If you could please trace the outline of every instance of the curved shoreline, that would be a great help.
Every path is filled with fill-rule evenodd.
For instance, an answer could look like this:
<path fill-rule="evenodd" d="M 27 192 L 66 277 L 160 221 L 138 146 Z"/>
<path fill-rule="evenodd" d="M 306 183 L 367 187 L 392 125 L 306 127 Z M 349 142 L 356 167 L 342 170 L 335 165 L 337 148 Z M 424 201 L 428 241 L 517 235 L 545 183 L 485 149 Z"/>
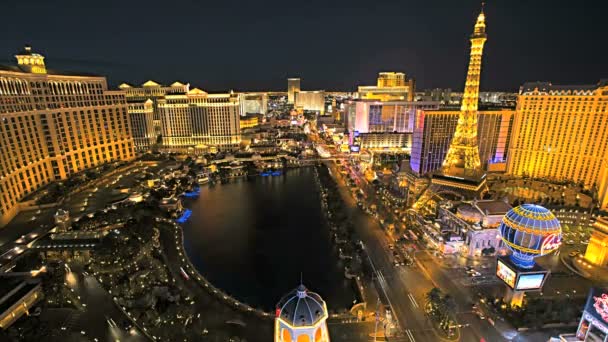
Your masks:
<path fill-rule="evenodd" d="M 209 293 L 232 307 L 237 308 L 244 312 L 252 312 L 262 318 L 270 318 L 274 319 L 274 313 L 263 310 L 265 309 L 256 308 L 230 295 L 220 288 L 213 285 L 192 262 L 187 251 L 184 244 L 185 234 L 183 225 L 168 219 L 161 219 L 175 226 L 175 229 L 180 229 L 181 238 L 179 240 L 176 232 L 175 234 L 176 242 L 178 246 L 180 255 L 184 260 L 181 261 L 185 264 L 184 268 L 192 278 L 196 278 L 198 284 Z M 350 289 L 359 301 L 354 305 L 347 305 L 334 308 L 335 313 L 331 315 L 338 317 L 344 314 L 339 311 L 344 311 L 348 313 L 352 310 L 353 306 L 361 304 L 364 300 L 364 296 L 360 285 L 356 277 L 352 279 L 345 278 L 345 272 L 343 268 L 339 268 L 339 275 L 345 280 L 350 282 Z M 316 191 L 321 197 L 322 185 L 318 177 L 317 171 L 313 165 L 313 181 L 316 186 Z M 321 205 L 321 215 L 329 228 L 329 219 L 325 213 L 323 205 Z M 328 241 L 333 248 L 337 245 L 330 236 Z M 340 261 L 339 257 L 333 250 L 332 254 L 336 261 Z M 327 231 L 330 235 L 332 231 Z M 287 175 L 286 171 L 283 176 Z"/>
<path fill-rule="evenodd" d="M 161 221 L 173 226 L 176 246 L 179 248 L 179 252 L 182 257 L 182 261 L 185 265 L 181 266 L 184 270 L 188 272 L 191 280 L 195 280 L 200 287 L 226 304 L 245 313 L 252 313 L 263 319 L 272 319 L 275 317 L 270 313 L 253 307 L 248 304 L 242 302 L 226 293 L 222 290 L 216 287 L 201 274 L 192 263 L 184 247 L 184 234 L 183 227 L 177 223 L 169 219 L 161 218 L 157 218 Z M 173 270 L 177 273 L 181 272 L 178 270 Z"/>

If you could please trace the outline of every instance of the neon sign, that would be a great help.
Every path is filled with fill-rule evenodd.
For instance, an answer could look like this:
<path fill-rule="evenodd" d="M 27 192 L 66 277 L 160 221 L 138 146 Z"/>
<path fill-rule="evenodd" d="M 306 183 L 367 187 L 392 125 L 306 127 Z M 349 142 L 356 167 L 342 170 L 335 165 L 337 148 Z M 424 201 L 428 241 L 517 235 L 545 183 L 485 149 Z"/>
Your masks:
<path fill-rule="evenodd" d="M 541 250 L 540 254 L 543 255 L 555 250 L 558 249 L 561 244 L 561 237 L 557 234 L 550 234 L 544 238 L 542 243 L 541 246 Z"/>
<path fill-rule="evenodd" d="M 594 302 L 593 306 L 595 310 L 601 317 L 604 321 L 608 322 L 608 294 L 603 293 L 599 297 L 593 296 L 593 300 Z"/>

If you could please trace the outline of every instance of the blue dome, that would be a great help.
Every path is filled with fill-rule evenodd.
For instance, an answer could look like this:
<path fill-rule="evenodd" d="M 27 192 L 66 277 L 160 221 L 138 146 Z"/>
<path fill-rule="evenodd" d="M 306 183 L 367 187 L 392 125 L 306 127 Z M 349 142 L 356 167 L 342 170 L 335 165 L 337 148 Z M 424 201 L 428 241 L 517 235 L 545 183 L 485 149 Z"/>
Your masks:
<path fill-rule="evenodd" d="M 525 268 L 531 268 L 534 264 L 533 258 L 544 255 L 556 250 L 561 242 L 561 225 L 555 216 L 547 209 L 541 206 L 530 204 L 524 204 L 512 209 L 504 216 L 499 228 L 500 233 L 503 241 L 506 245 L 513 253 L 511 258 L 516 265 Z"/>
<path fill-rule="evenodd" d="M 304 285 L 300 285 L 282 298 L 277 305 L 277 317 L 281 318 L 287 323 L 293 327 L 312 326 L 322 319 L 327 318 L 328 314 L 326 309 L 326 305 L 322 298 L 316 293 L 309 291 Z"/>

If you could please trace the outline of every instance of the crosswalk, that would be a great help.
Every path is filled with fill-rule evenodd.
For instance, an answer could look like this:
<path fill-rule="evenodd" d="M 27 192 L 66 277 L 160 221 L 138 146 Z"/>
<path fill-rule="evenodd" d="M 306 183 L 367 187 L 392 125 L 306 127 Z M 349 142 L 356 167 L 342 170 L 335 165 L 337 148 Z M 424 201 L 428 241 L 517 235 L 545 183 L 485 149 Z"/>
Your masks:
<path fill-rule="evenodd" d="M 411 293 L 407 293 L 409 294 L 407 295 L 409 299 L 412 303 L 414 307 L 419 308 L 419 305 L 416 301 L 414 297 Z"/>
<path fill-rule="evenodd" d="M 411 330 L 409 329 L 405 329 L 405 333 L 407 337 L 408 337 L 410 342 L 414 342 L 417 340 L 414 337 L 414 336 Z"/>

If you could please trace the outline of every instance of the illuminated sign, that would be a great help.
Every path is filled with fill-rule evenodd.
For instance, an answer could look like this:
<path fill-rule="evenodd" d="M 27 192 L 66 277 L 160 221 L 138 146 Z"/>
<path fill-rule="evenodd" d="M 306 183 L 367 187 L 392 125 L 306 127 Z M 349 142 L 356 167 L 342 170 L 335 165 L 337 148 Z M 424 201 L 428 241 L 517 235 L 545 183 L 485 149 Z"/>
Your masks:
<path fill-rule="evenodd" d="M 515 288 L 515 286 L 516 272 L 507 266 L 503 261 L 499 260 L 497 262 L 497 268 L 496 273 L 497 277 L 507 284 L 510 288 Z"/>
<path fill-rule="evenodd" d="M 533 290 L 541 288 L 546 275 L 545 273 L 537 273 L 525 274 L 525 273 L 520 275 L 517 281 L 516 290 Z"/>
<path fill-rule="evenodd" d="M 359 152 L 360 150 L 360 146 L 356 145 L 354 145 L 350 146 L 351 153 L 352 152 Z"/>
<path fill-rule="evenodd" d="M 541 245 L 541 253 L 539 254 L 543 255 L 547 254 L 557 249 L 558 249 L 561 244 L 561 239 L 560 235 L 556 234 L 550 234 L 545 237 Z"/>
<path fill-rule="evenodd" d="M 586 304 L 584 310 L 584 315 L 589 316 L 587 319 L 588 321 L 590 317 L 593 317 L 594 325 L 601 325 L 605 327 L 608 332 L 608 288 L 604 288 L 592 287 L 588 296 Z"/>
<path fill-rule="evenodd" d="M 596 313 L 606 322 L 608 322 L 608 294 L 604 293 L 603 293 L 599 296 L 593 296 L 593 303 L 594 301 L 593 307 Z"/>

